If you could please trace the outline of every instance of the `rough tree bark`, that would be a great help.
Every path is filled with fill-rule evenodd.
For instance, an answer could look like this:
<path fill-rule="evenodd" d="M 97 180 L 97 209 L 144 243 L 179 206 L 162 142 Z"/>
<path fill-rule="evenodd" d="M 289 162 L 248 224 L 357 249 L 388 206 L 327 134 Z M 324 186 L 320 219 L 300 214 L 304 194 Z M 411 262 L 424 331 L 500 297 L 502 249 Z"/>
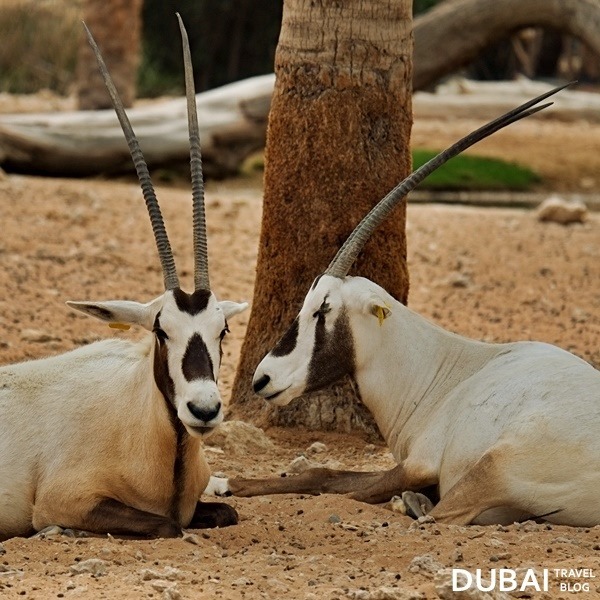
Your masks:
<path fill-rule="evenodd" d="M 415 44 L 413 57 L 415 68 L 413 86 L 416 91 L 424 88 L 472 61 L 483 49 L 524 27 L 533 26 L 558 30 L 581 40 L 596 56 L 600 56 L 600 4 L 597 0 L 447 0 L 415 20 Z"/>
<path fill-rule="evenodd" d="M 132 106 L 136 93 L 136 81 L 140 55 L 141 11 L 143 0 L 85 0 L 83 15 L 84 20 L 94 36 L 101 50 L 106 63 L 125 106 Z M 89 110 L 111 108 L 112 104 L 98 69 L 96 59 L 82 31 L 78 54 L 77 75 L 77 96 L 79 110 Z"/>
<path fill-rule="evenodd" d="M 332 1 L 286 0 L 275 66 L 276 80 L 267 133 L 265 184 L 262 228 L 252 311 L 233 390 L 231 411 L 236 415 L 261 423 L 302 425 L 311 428 L 376 430 L 371 418 L 348 383 L 297 401 L 284 408 L 268 407 L 265 402 L 252 396 L 251 379 L 256 366 L 293 320 L 312 281 L 326 267 L 338 248 L 366 212 L 410 171 L 409 139 L 412 120 L 411 93 L 412 64 L 411 1 L 365 0 Z M 405 237 L 405 209 L 403 205 L 379 230 L 357 262 L 354 272 L 375 280 L 401 301 L 406 301 L 408 286 Z"/>

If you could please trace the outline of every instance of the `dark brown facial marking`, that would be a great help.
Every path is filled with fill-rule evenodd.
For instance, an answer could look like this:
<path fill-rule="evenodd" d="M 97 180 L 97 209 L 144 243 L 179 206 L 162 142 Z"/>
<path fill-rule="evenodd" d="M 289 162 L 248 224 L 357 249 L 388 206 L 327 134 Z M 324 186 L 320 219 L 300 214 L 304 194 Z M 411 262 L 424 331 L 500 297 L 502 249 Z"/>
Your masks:
<path fill-rule="evenodd" d="M 155 346 L 153 370 L 154 370 L 154 379 L 159 390 L 167 401 L 167 405 L 172 411 L 174 408 L 174 399 L 175 395 L 173 379 L 171 377 L 168 368 L 168 350 L 165 344 L 162 344 L 157 341 Z"/>
<path fill-rule="evenodd" d="M 299 318 L 296 317 L 289 329 L 286 332 L 270 353 L 273 357 L 279 357 L 286 356 L 292 353 L 296 346 L 299 329 Z"/>
<path fill-rule="evenodd" d="M 335 322 L 332 330 L 328 333 L 325 327 L 326 318 L 324 313 L 318 315 L 315 333 L 315 343 L 312 356 L 309 365 L 306 392 L 320 389 L 339 380 L 346 375 L 353 375 L 355 366 L 354 361 L 354 345 L 348 317 L 345 312 L 341 312 Z"/>
<path fill-rule="evenodd" d="M 196 290 L 190 295 L 178 288 L 173 290 L 173 294 L 178 308 L 183 312 L 185 312 L 191 315 L 195 315 L 205 310 L 208 304 L 211 294 L 211 290 Z"/>
<path fill-rule="evenodd" d="M 162 330 L 160 322 L 160 318 L 161 312 L 159 311 L 155 318 L 153 325 L 153 332 L 156 336 L 157 339 L 161 345 L 168 339 L 168 335 Z"/>
<path fill-rule="evenodd" d="M 189 341 L 182 362 L 182 369 L 184 377 L 188 382 L 196 379 L 209 379 L 214 380 L 213 364 L 205 344 L 200 334 L 194 333 Z"/>

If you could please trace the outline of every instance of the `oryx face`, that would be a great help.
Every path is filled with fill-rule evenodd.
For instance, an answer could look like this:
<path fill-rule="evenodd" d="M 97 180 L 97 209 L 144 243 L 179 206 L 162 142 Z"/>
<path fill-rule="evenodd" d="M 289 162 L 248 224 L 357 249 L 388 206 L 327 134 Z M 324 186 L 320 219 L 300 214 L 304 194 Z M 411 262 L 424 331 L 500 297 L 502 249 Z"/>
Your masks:
<path fill-rule="evenodd" d="M 301 310 L 291 326 L 278 343 L 265 357 L 257 367 L 253 380 L 254 392 L 277 405 L 286 405 L 294 398 L 304 393 L 321 389 L 347 375 L 352 375 L 354 371 L 354 344 L 347 309 L 344 303 L 342 291 L 344 280 L 325 275 L 316 280 L 305 299 Z"/>
<path fill-rule="evenodd" d="M 225 301 L 218 301 L 212 292 L 201 289 L 189 295 L 177 288 L 165 292 L 162 296 L 147 304 L 122 301 L 96 302 L 68 302 L 70 306 L 90 315 L 119 326 L 140 325 L 153 332 L 155 340 L 154 345 L 153 375 L 157 388 L 191 435 L 202 435 L 223 421 L 223 410 L 217 383 L 222 354 L 220 345 L 228 330 L 227 319 L 245 309 L 248 305 Z"/>
<path fill-rule="evenodd" d="M 165 293 L 147 305 L 133 302 L 67 303 L 72 307 L 125 328 L 131 324 L 141 325 L 154 333 L 155 341 L 153 368 L 155 384 L 190 434 L 198 436 L 223 421 L 222 405 L 216 382 L 221 360 L 221 342 L 227 330 L 227 318 L 245 309 L 247 305 L 230 302 L 218 302 L 210 290 L 209 280 L 201 150 L 192 65 L 187 33 L 178 14 L 182 38 L 190 147 L 190 165 L 192 184 L 194 263 L 194 293 L 188 294 L 181 290 L 173 256 L 160 209 L 139 144 L 98 47 L 87 27 L 86 31 L 131 153 L 148 211 L 164 277 Z"/>
<path fill-rule="evenodd" d="M 192 435 L 203 434 L 223 421 L 222 403 L 217 384 L 222 355 L 221 344 L 228 330 L 228 318 L 245 309 L 246 305 L 226 301 L 219 303 L 213 293 L 206 290 L 200 290 L 189 295 L 177 289 L 165 294 L 162 308 L 153 320 L 153 330 L 156 340 L 154 375 L 157 385 L 165 397 L 176 409 L 178 417 Z"/>

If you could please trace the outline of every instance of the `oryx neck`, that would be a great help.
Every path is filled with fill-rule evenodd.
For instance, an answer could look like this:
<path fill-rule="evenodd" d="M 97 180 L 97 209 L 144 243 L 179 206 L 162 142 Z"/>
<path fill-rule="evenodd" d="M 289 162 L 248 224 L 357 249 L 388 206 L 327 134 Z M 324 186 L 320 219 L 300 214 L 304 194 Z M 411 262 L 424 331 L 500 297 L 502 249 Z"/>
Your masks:
<path fill-rule="evenodd" d="M 421 416 L 436 410 L 455 386 L 469 377 L 500 351 L 497 345 L 480 342 L 446 331 L 395 301 L 390 317 L 386 319 L 382 327 L 390 343 L 378 343 L 379 348 L 392 348 L 394 352 L 383 352 L 376 347 L 357 348 L 357 366 L 355 376 L 363 402 L 371 411 L 385 439 L 391 444 L 391 438 L 410 425 L 411 420 L 420 421 Z M 406 430 L 401 436 L 406 438 Z"/>

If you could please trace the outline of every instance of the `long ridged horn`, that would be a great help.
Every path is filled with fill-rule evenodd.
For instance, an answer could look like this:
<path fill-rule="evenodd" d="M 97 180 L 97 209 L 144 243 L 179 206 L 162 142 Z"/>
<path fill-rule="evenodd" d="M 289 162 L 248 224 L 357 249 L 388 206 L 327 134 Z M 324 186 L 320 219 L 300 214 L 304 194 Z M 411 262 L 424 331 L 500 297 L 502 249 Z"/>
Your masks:
<path fill-rule="evenodd" d="M 138 142 L 119 96 L 96 43 L 86 24 L 83 23 L 88 39 L 96 57 L 102 77 L 109 93 L 116 113 L 127 142 L 142 190 L 149 215 L 163 272 L 165 289 L 170 290 L 180 287 L 173 256 L 160 209 L 150 177 L 149 172 Z"/>
<path fill-rule="evenodd" d="M 469 147 L 510 124 L 538 112 L 551 105 L 551 102 L 540 106 L 533 106 L 575 82 L 571 82 L 543 94 L 510 111 L 466 136 L 430 160 L 415 171 L 390 191 L 383 199 L 378 202 L 362 220 L 346 240 L 324 273 L 339 278 L 345 277 L 362 249 L 375 230 L 404 198 L 410 192 L 430 174 L 446 162 Z"/>
<path fill-rule="evenodd" d="M 208 266 L 207 234 L 206 229 L 203 176 L 201 150 L 192 63 L 188 37 L 181 16 L 177 13 L 182 39 L 186 90 L 190 152 L 190 163 L 192 186 L 193 210 L 193 236 L 195 265 L 194 270 L 194 278 L 195 290 L 210 290 Z"/>

